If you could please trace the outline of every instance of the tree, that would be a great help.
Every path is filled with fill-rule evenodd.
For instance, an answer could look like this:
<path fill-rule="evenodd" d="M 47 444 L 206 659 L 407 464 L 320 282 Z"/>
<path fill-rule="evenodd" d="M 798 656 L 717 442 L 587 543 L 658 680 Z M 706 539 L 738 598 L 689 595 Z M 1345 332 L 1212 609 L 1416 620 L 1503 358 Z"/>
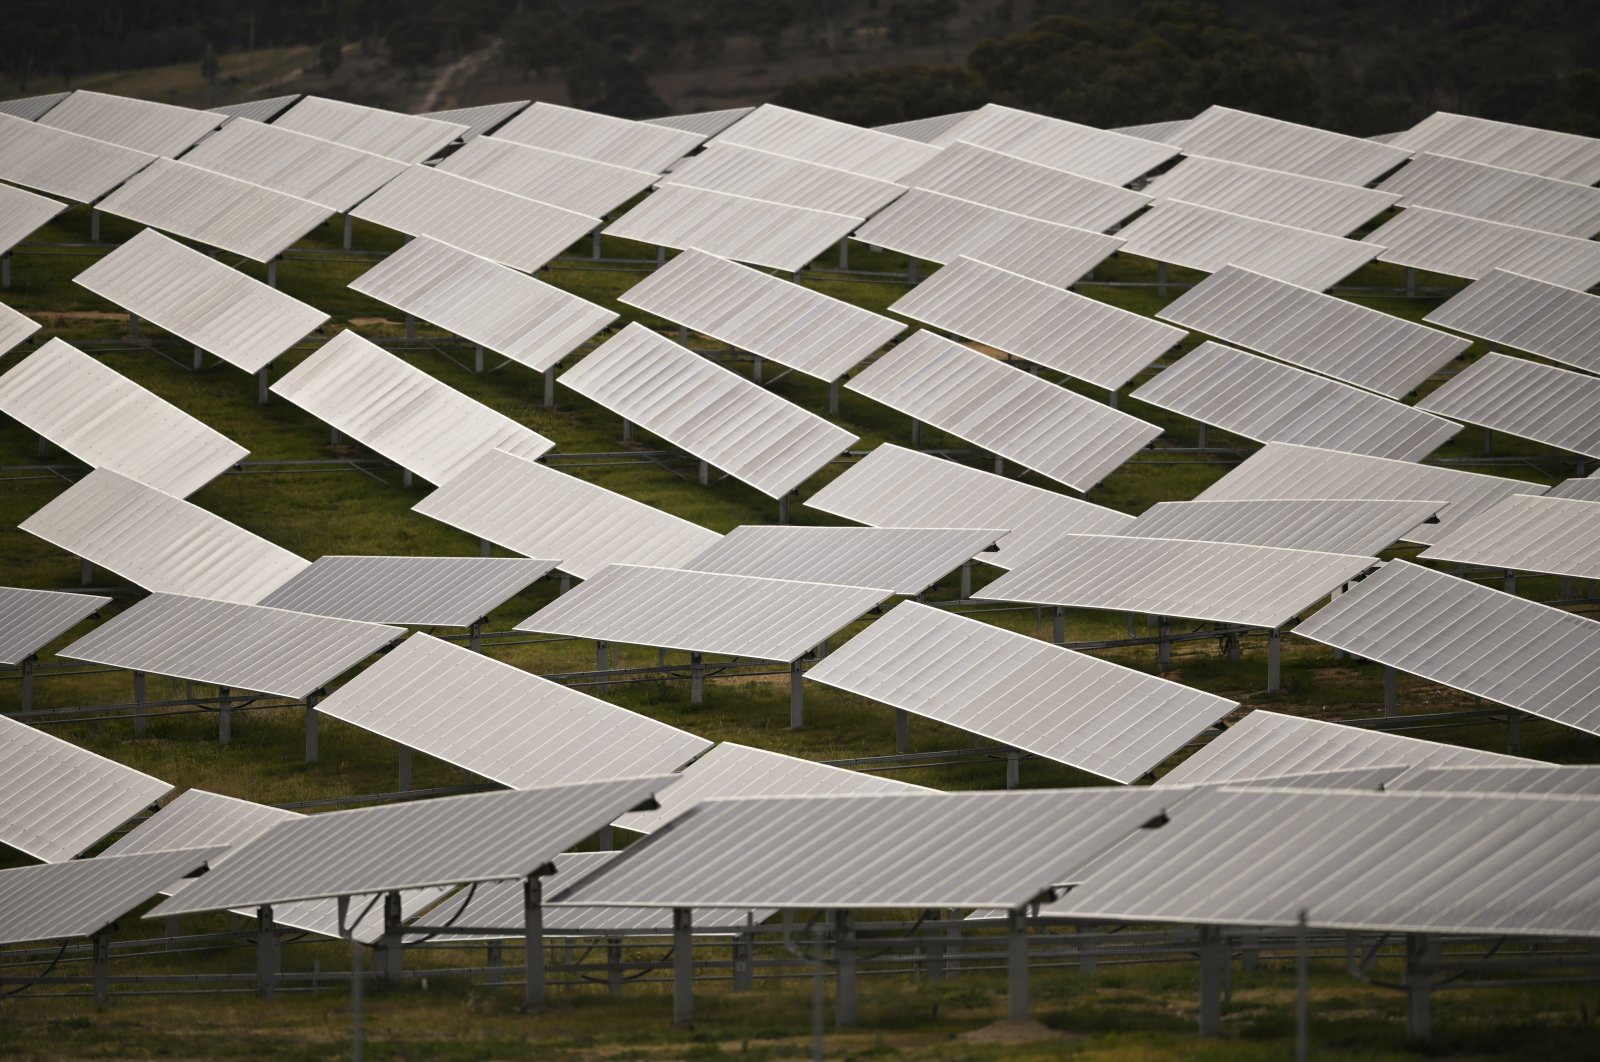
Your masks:
<path fill-rule="evenodd" d="M 343 48 L 339 40 L 330 38 L 321 45 L 318 52 L 318 68 L 324 77 L 331 77 L 341 65 L 342 61 Z"/>

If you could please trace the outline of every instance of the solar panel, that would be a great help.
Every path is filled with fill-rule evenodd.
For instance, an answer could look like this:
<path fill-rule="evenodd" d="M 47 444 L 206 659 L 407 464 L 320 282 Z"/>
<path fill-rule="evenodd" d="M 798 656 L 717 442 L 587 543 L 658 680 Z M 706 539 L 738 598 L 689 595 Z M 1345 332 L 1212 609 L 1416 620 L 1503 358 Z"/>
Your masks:
<path fill-rule="evenodd" d="M 80 203 L 93 203 L 154 161 L 155 156 L 0 113 L 0 179 Z"/>
<path fill-rule="evenodd" d="M 618 818 L 614 825 L 645 834 L 654 832 L 688 810 L 708 800 L 747 797 L 930 793 L 925 787 L 874 774 L 835 767 L 828 764 L 730 742 L 721 742 L 690 764 L 678 776 L 680 780 L 658 797 L 658 809 L 630 812 Z"/>
<path fill-rule="evenodd" d="M 346 211 L 407 169 L 405 163 L 280 127 L 241 118 L 233 120 L 182 157 L 185 163 L 251 182 L 310 201 L 334 211 Z"/>
<path fill-rule="evenodd" d="M 1084 177 L 973 144 L 959 142 L 951 144 L 902 179 L 909 186 L 1064 225 L 1102 233 L 1150 203 L 1152 197 L 1114 184 Z"/>
<path fill-rule="evenodd" d="M 1226 542 L 1348 554 L 1377 555 L 1436 513 L 1440 504 L 1428 501 L 1344 499 L 1254 499 L 1233 501 L 1177 501 L 1157 503 L 1117 532 L 1128 536 Z"/>
<path fill-rule="evenodd" d="M 808 678 L 1118 782 L 1131 783 L 1157 766 L 1191 739 L 1238 707 L 1238 703 L 965 617 L 907 600 L 809 670 Z"/>
<path fill-rule="evenodd" d="M 709 141 L 711 146 L 735 145 L 778 153 L 889 181 L 896 181 L 937 153 L 936 148 L 908 139 L 769 104 L 763 104 Z"/>
<path fill-rule="evenodd" d="M 589 577 L 611 563 L 626 563 L 671 566 L 684 563 L 719 539 L 717 533 L 626 496 L 497 449 L 484 455 L 414 506 L 413 510 L 525 555 L 557 558 L 560 570 L 580 579 Z"/>
<path fill-rule="evenodd" d="M 86 594 L 37 590 L 0 586 L 0 666 L 19 667 L 51 641 L 110 602 L 111 598 Z"/>
<path fill-rule="evenodd" d="M 661 126 L 696 133 L 703 137 L 713 137 L 755 109 L 749 106 L 696 112 L 680 115 L 672 115 L 643 120 L 644 124 Z"/>
<path fill-rule="evenodd" d="M 0 871 L 0 944 L 91 936 L 107 928 L 156 894 L 163 886 L 203 868 L 218 850 L 191 849 L 134 856 L 99 858 Z"/>
<path fill-rule="evenodd" d="M 919 331 L 887 352 L 851 380 L 847 388 L 1078 490 L 1088 490 L 1158 436 L 1161 428 L 1087 398 L 931 332 Z"/>
<path fill-rule="evenodd" d="M 1412 768 L 1404 766 L 1379 766 L 1293 774 L 1225 784 L 1251 788 L 1302 789 L 1335 789 L 1383 792 L 1388 782 L 1401 776 Z"/>
<path fill-rule="evenodd" d="M 413 236 L 428 236 L 528 273 L 541 268 L 595 227 L 598 219 L 543 203 L 430 167 L 412 166 L 350 212 L 352 216 Z"/>
<path fill-rule="evenodd" d="M 96 469 L 23 521 L 19 528 L 94 564 L 120 574 L 147 590 L 246 602 L 256 600 L 307 565 L 306 560 L 214 514 L 107 469 Z"/>
<path fill-rule="evenodd" d="M 139 811 L 171 791 L 172 785 L 0 714 L 0 842 L 23 853 L 51 863 L 71 860 Z"/>
<path fill-rule="evenodd" d="M 62 657 L 296 699 L 306 697 L 406 633 L 402 628 L 305 614 L 260 606 L 155 593 L 61 650 Z"/>
<path fill-rule="evenodd" d="M 1551 497 L 1573 498 L 1591 501 L 1600 501 L 1600 479 L 1591 476 L 1587 478 L 1575 478 L 1566 480 L 1550 490 L 1546 496 Z"/>
<path fill-rule="evenodd" d="M 856 441 L 854 435 L 634 322 L 606 341 L 558 379 L 569 388 L 771 497 L 781 498 Z"/>
<path fill-rule="evenodd" d="M 1441 155 L 1421 154 L 1377 186 L 1382 190 L 1402 195 L 1405 207 L 1421 206 L 1562 235 L 1589 238 L 1600 232 L 1600 189 L 1581 184 L 1553 179 Z"/>
<path fill-rule="evenodd" d="M 710 741 L 464 648 L 423 634 L 415 634 L 318 704 L 318 711 L 502 784 L 522 788 L 669 772 L 712 746 Z"/>
<path fill-rule="evenodd" d="M 607 235 L 670 248 L 695 248 L 726 258 L 793 272 L 801 269 L 856 228 L 860 220 L 850 216 L 765 201 L 676 184 L 663 185 L 603 230 Z"/>
<path fill-rule="evenodd" d="M 822 164 L 733 144 L 718 143 L 674 166 L 662 180 L 663 184 L 689 186 L 861 218 L 872 216 L 905 191 L 904 185 Z"/>
<path fill-rule="evenodd" d="M 0 411 L 92 466 L 105 467 L 176 497 L 187 496 L 247 456 L 248 451 L 193 417 L 62 340 L 52 339 L 0 376 Z"/>
<path fill-rule="evenodd" d="M 650 187 L 658 177 L 654 172 L 628 168 L 491 137 L 476 137 L 441 161 L 436 168 L 504 191 L 596 218 L 601 217 Z"/>
<path fill-rule="evenodd" d="M 37 119 L 40 124 L 167 158 L 178 156 L 223 122 L 215 113 L 146 100 L 77 89 Z"/>
<path fill-rule="evenodd" d="M 1385 787 L 1390 791 L 1420 791 L 1470 793 L 1502 793 L 1600 796 L 1600 766 L 1563 766 L 1538 764 L 1518 767 L 1470 767 L 1414 768 Z"/>
<path fill-rule="evenodd" d="M 483 454 L 499 448 L 533 460 L 553 448 L 551 440 L 447 385 L 346 329 L 272 385 L 272 390 L 367 447 L 436 484 L 444 484 Z"/>
<path fill-rule="evenodd" d="M 1600 243 L 1418 207 L 1402 210 L 1362 239 L 1379 247 L 1378 261 L 1470 279 L 1480 278 L 1497 269 L 1510 271 L 1582 291 L 1600 283 Z"/>
<path fill-rule="evenodd" d="M 1097 535 L 1068 535 L 976 593 L 974 598 L 1113 610 L 1270 628 L 1279 628 L 1376 563 L 1371 557 L 1229 543 Z"/>
<path fill-rule="evenodd" d="M 990 548 L 1006 532 L 993 529 L 896 527 L 835 527 L 768 525 L 744 525 L 733 529 L 709 549 L 681 565 L 689 570 L 841 585 L 879 587 L 896 594 L 913 595 L 922 593 L 971 558 Z"/>
<path fill-rule="evenodd" d="M 32 122 L 43 116 L 50 109 L 73 93 L 69 91 L 60 92 L 0 101 L 0 114 L 12 116 Z"/>
<path fill-rule="evenodd" d="M 1409 150 L 1220 106 L 1212 106 L 1184 125 L 1171 141 L 1186 153 L 1310 176 L 1356 186 L 1368 185 L 1411 157 Z"/>
<path fill-rule="evenodd" d="M 1234 214 L 1177 200 L 1163 200 L 1118 231 L 1125 241 L 1122 252 L 1212 273 L 1230 264 L 1318 291 L 1328 288 L 1376 257 L 1381 249 L 1367 243 Z"/>
<path fill-rule="evenodd" d="M 68 207 L 64 203 L 8 185 L 0 185 L 0 254 L 6 253 Z"/>
<path fill-rule="evenodd" d="M 707 802 L 677 818 L 671 826 L 629 847 L 624 854 L 581 882 L 552 896 L 553 902 L 619 906 L 729 906 L 815 908 L 886 908 L 973 907 L 1017 909 L 1051 892 L 1056 883 L 1073 878 L 1083 864 L 1116 844 L 1172 803 L 1175 795 L 1149 789 L 1085 789 L 1001 792 L 777 797 Z"/>
<path fill-rule="evenodd" d="M 766 273 L 695 250 L 684 251 L 618 297 L 622 303 L 678 323 L 743 350 L 830 382 L 837 379 L 905 329 L 899 322 Z"/>
<path fill-rule="evenodd" d="M 1600 372 L 1600 298 L 1564 286 L 1494 269 L 1430 312 L 1426 321 L 1593 372 Z"/>
<path fill-rule="evenodd" d="M 1158 312 L 1159 318 L 1396 399 L 1414 389 L 1470 346 L 1467 340 L 1323 293 L 1229 265 L 1216 272 Z"/>
<path fill-rule="evenodd" d="M 1113 533 L 1128 525 L 1134 517 L 1088 502 L 885 442 L 805 501 L 807 507 L 876 527 L 976 527 L 985 525 L 1010 529 L 1001 539 L 999 554 L 984 554 L 982 559 L 1001 566 L 1011 566 L 1013 558 L 1047 545 L 1063 533 Z"/>
<path fill-rule="evenodd" d="M 1191 156 L 1152 180 L 1141 191 L 1158 200 L 1179 200 L 1231 213 L 1336 236 L 1346 236 L 1392 206 L 1401 198 L 1397 193 L 1217 159 Z"/>
<path fill-rule="evenodd" d="M 1438 522 L 1418 525 L 1404 536 L 1408 541 L 1429 544 L 1462 521 L 1510 494 L 1543 494 L 1545 486 L 1520 480 L 1284 443 L 1269 443 L 1203 492 L 1194 500 L 1286 499 L 1307 496 L 1323 498 L 1428 500 L 1438 504 Z"/>
<path fill-rule="evenodd" d="M 41 327 L 36 321 L 0 302 L 0 353 L 7 352 Z"/>
<path fill-rule="evenodd" d="M 498 126 L 528 107 L 531 101 L 519 100 L 429 112 L 425 112 L 420 116 L 467 127 L 459 136 L 460 140 L 469 141 L 491 132 Z"/>
<path fill-rule="evenodd" d="M 1184 119 L 1140 124 L 1115 128 L 1110 131 L 1164 143 L 1172 143 L 1191 119 Z"/>
<path fill-rule="evenodd" d="M 737 656 L 788 663 L 793 662 L 882 602 L 890 593 L 880 589 L 618 564 L 605 568 L 518 624 L 515 629 L 628 644 Z"/>
<path fill-rule="evenodd" d="M 294 93 L 285 95 L 208 108 L 212 112 L 264 123 L 272 120 L 301 98 L 301 94 Z"/>
<path fill-rule="evenodd" d="M 1428 152 L 1495 165 L 1588 185 L 1600 181 L 1600 139 L 1444 112 L 1435 112 L 1410 129 L 1394 134 L 1392 144 L 1419 152 Z"/>
<path fill-rule="evenodd" d="M 958 258 L 892 304 L 890 310 L 1111 390 L 1120 388 L 1184 337 L 1184 331 L 1136 314 L 972 259 Z"/>
<path fill-rule="evenodd" d="M 1600 378 L 1491 352 L 1461 371 L 1423 400 L 1418 407 L 1492 430 L 1541 442 L 1590 457 L 1600 457 Z"/>
<path fill-rule="evenodd" d="M 470 626 L 556 567 L 554 561 L 514 558 L 382 556 L 323 556 L 261 599 L 262 605 L 318 615 L 410 626 Z"/>
<path fill-rule="evenodd" d="M 932 139 L 934 146 L 946 147 L 963 141 L 1082 176 L 1116 185 L 1126 184 L 1173 158 L 1178 150 L 1149 140 L 988 103 Z"/>
<path fill-rule="evenodd" d="M 322 223 L 334 212 L 330 208 L 252 183 L 174 160 L 158 159 L 97 204 L 102 211 L 261 262 L 271 261 Z"/>
<path fill-rule="evenodd" d="M 973 111 L 962 111 L 922 118 L 885 124 L 871 127 L 879 131 L 926 143 L 967 117 Z"/>
<path fill-rule="evenodd" d="M 1385 766 L 1526 765 L 1533 761 L 1395 734 L 1261 710 L 1252 711 L 1159 780 L 1158 787 L 1221 784 L 1293 774 Z"/>
<path fill-rule="evenodd" d="M 1122 238 L 1058 224 L 920 189 L 910 191 L 873 217 L 855 233 L 856 240 L 943 264 L 965 256 L 1061 287 L 1072 285 L 1122 246 Z"/>
<path fill-rule="evenodd" d="M 179 243 L 147 228 L 76 276 L 74 282 L 187 341 L 248 372 L 255 373 L 329 319 L 325 313 Z"/>
<path fill-rule="evenodd" d="M 667 777 L 616 780 L 442 798 L 314 815 L 280 825 L 231 852 L 226 862 L 146 915 L 150 918 L 323 898 L 480 881 L 513 880 L 535 875 L 559 853 L 589 836 L 622 811 L 641 803 L 672 780 Z"/>
<path fill-rule="evenodd" d="M 1600 622 L 1403 561 L 1391 561 L 1296 629 L 1302 636 L 1470 694 L 1592 733 L 1600 733 Z"/>
<path fill-rule="evenodd" d="M 619 118 L 541 102 L 535 103 L 495 131 L 498 138 L 593 159 L 615 165 L 661 173 L 673 162 L 695 149 L 706 137 L 705 133 Z"/>
<path fill-rule="evenodd" d="M 1207 340 L 1130 395 L 1139 400 L 1259 442 L 1280 441 L 1403 460 L 1420 460 L 1461 430 L 1458 424 L 1370 392 Z"/>
<path fill-rule="evenodd" d="M 409 163 L 422 162 L 468 131 L 464 125 L 307 95 L 275 119 L 273 125 Z"/>
<path fill-rule="evenodd" d="M 1600 578 L 1600 503 L 1578 499 L 1541 496 L 1513 495 L 1461 524 L 1421 554 L 1421 558 L 1587 578 Z"/>
<path fill-rule="evenodd" d="M 537 371 L 548 370 L 595 333 L 617 319 L 617 314 L 527 275 L 427 237 L 412 240 L 351 283 L 349 288 L 415 315 Z"/>

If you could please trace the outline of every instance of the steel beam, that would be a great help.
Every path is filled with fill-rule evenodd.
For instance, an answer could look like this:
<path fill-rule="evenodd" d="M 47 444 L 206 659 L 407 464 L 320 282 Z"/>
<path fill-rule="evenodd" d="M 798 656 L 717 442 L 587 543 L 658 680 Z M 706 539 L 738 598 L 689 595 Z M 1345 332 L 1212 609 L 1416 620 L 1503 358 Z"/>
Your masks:
<path fill-rule="evenodd" d="M 256 989 L 258 997 L 268 1000 L 274 998 L 281 967 L 281 941 L 273 919 L 273 911 L 271 905 L 264 905 L 257 908 L 257 950 Z"/>
<path fill-rule="evenodd" d="M 1026 912 L 1022 910 L 1012 910 L 1007 914 L 1008 1017 L 1015 1022 L 1027 1020 L 1030 1013 L 1029 955 L 1028 929 Z"/>
<path fill-rule="evenodd" d="M 537 873 L 526 878 L 523 885 L 524 927 L 525 1003 L 530 1006 L 542 1005 L 546 997 L 545 970 L 543 948 L 542 915 L 542 882 Z"/>
<path fill-rule="evenodd" d="M 673 908 L 673 1023 L 681 1027 L 692 1028 L 694 1015 L 693 984 L 694 965 L 691 908 Z"/>
<path fill-rule="evenodd" d="M 847 910 L 836 910 L 833 915 L 837 974 L 836 987 L 835 1026 L 843 1028 L 855 1026 L 858 1022 L 857 992 L 858 988 L 857 959 L 854 937 L 853 913 Z"/>
<path fill-rule="evenodd" d="M 691 705 L 700 706 L 704 704 L 704 693 L 705 671 L 703 654 L 694 651 L 690 658 L 691 684 Z"/>
<path fill-rule="evenodd" d="M 797 659 L 790 663 L 790 723 L 791 729 L 801 729 L 804 725 L 804 692 L 803 671 L 801 661 Z"/>
<path fill-rule="evenodd" d="M 1221 1035 L 1222 997 L 1227 974 L 1228 954 L 1219 928 L 1214 926 L 1200 927 L 1199 940 L 1200 994 L 1199 1033 L 1202 1037 L 1217 1037 Z"/>

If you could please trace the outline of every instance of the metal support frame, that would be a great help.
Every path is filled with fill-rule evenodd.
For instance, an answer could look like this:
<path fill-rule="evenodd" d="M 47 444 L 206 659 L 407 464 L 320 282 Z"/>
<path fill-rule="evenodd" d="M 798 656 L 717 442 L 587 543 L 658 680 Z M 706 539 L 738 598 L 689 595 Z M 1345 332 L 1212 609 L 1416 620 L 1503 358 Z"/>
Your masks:
<path fill-rule="evenodd" d="M 90 241 L 96 243 L 100 242 L 101 214 L 98 209 L 91 207 L 90 214 Z"/>
<path fill-rule="evenodd" d="M 838 256 L 839 268 L 842 270 L 849 270 L 849 264 L 848 237 L 842 237 L 839 243 L 839 252 Z"/>
<path fill-rule="evenodd" d="M 94 566 L 87 558 L 80 558 L 80 581 L 81 585 L 87 586 L 92 584 L 94 577 Z"/>
<path fill-rule="evenodd" d="M 319 714 L 316 708 L 318 693 L 313 693 L 307 696 L 305 723 L 305 763 L 314 764 L 319 761 Z"/>
<path fill-rule="evenodd" d="M 525 1004 L 529 1006 L 543 1005 L 546 998 L 546 980 L 543 947 L 542 897 L 542 881 L 536 872 L 524 880 L 523 887 L 524 922 L 524 958 Z"/>
<path fill-rule="evenodd" d="M 1487 427 L 1482 428 L 1482 453 L 1486 456 L 1492 455 L 1493 451 L 1493 431 Z"/>
<path fill-rule="evenodd" d="M 108 1004 L 110 995 L 110 929 L 103 929 L 91 936 L 92 960 L 92 979 L 93 1001 L 98 1008 Z"/>
<path fill-rule="evenodd" d="M 1208 445 L 1207 431 L 1208 425 L 1203 422 L 1198 422 L 1197 427 L 1197 448 L 1202 450 L 1206 449 Z"/>
<path fill-rule="evenodd" d="M 231 743 L 231 736 L 232 710 L 230 696 L 232 691 L 227 687 L 218 686 L 217 690 L 218 702 L 218 743 L 226 745 Z"/>
<path fill-rule="evenodd" d="M 383 924 L 382 947 L 384 959 L 382 976 L 391 983 L 398 983 L 403 976 L 403 934 L 401 897 L 399 891 L 388 891 L 383 897 Z"/>
<path fill-rule="evenodd" d="M 993 470 L 996 475 L 1005 475 L 1005 459 L 1001 456 L 997 454 L 993 458 Z"/>
<path fill-rule="evenodd" d="M 905 709 L 894 708 L 895 742 L 896 752 L 902 754 L 909 753 L 909 714 Z"/>
<path fill-rule="evenodd" d="M 803 670 L 801 660 L 797 659 L 789 663 L 790 679 L 790 729 L 800 729 L 804 727 L 804 693 Z"/>
<path fill-rule="evenodd" d="M 1158 638 L 1157 643 L 1158 665 L 1158 671 L 1162 673 L 1170 671 L 1173 666 L 1172 644 L 1169 638 L 1171 631 L 1171 619 L 1166 616 L 1159 616 L 1157 620 Z"/>
<path fill-rule="evenodd" d="M 553 366 L 543 371 L 543 404 L 546 409 L 555 407 L 555 395 L 556 367 Z"/>
<path fill-rule="evenodd" d="M 826 1000 L 826 965 L 824 955 L 824 947 L 826 928 L 819 923 L 812 926 L 812 1059 L 821 1061 L 824 1057 Z"/>
<path fill-rule="evenodd" d="M 749 926 L 736 935 L 732 947 L 732 987 L 735 992 L 747 992 L 754 989 L 754 966 L 753 943 Z"/>
<path fill-rule="evenodd" d="M 256 992 L 260 998 L 268 1000 L 274 998 L 281 967 L 281 941 L 273 917 L 273 909 L 269 904 L 257 908 L 257 935 Z"/>
<path fill-rule="evenodd" d="M 1296 947 L 1296 1003 L 1295 1007 L 1296 1033 L 1295 1062 L 1308 1062 L 1309 1052 L 1309 959 L 1308 914 L 1303 908 L 1298 915 L 1298 927 Z"/>
<path fill-rule="evenodd" d="M 623 956 L 621 938 L 607 938 L 606 945 L 607 979 L 607 990 L 609 995 L 618 996 L 622 994 L 623 986 Z"/>
<path fill-rule="evenodd" d="M 268 405 L 270 394 L 269 390 L 270 384 L 270 367 L 264 366 L 256 373 L 257 389 L 257 400 L 259 405 Z"/>
<path fill-rule="evenodd" d="M 691 685 L 691 704 L 698 707 L 704 704 L 705 667 L 702 653 L 692 652 L 690 659 Z"/>
<path fill-rule="evenodd" d="M 962 602 L 971 599 L 972 585 L 972 563 L 969 559 L 961 565 L 959 577 L 959 595 Z"/>
<path fill-rule="evenodd" d="M 1432 1017 L 1432 994 L 1431 968 L 1435 953 L 1434 941 L 1426 934 L 1408 933 L 1405 939 L 1406 952 L 1404 981 L 1407 999 L 1407 1035 L 1412 1040 L 1425 1045 L 1431 1040 Z"/>
<path fill-rule="evenodd" d="M 1517 575 L 1515 571 L 1508 569 L 1504 572 L 1503 583 L 1503 588 L 1506 593 L 1515 594 L 1517 583 Z"/>
<path fill-rule="evenodd" d="M 485 370 L 485 356 L 484 349 L 481 344 L 474 344 L 474 373 L 482 375 Z"/>
<path fill-rule="evenodd" d="M 694 968 L 691 909 L 679 907 L 673 909 L 673 1024 L 691 1029 L 694 1016 L 693 984 Z"/>
<path fill-rule="evenodd" d="M 414 485 L 414 477 L 413 472 L 409 469 L 402 469 L 402 487 L 409 489 Z"/>
<path fill-rule="evenodd" d="M 1232 662 L 1239 662 L 1242 658 L 1242 648 L 1241 639 L 1237 631 L 1230 631 L 1225 636 L 1225 657 Z"/>
<path fill-rule="evenodd" d="M 1384 717 L 1391 718 L 1397 715 L 1398 707 L 1398 672 L 1394 667 L 1384 664 L 1383 681 L 1384 705 Z"/>
<path fill-rule="evenodd" d="M 591 234 L 591 256 L 593 261 L 600 261 L 602 254 L 602 248 L 601 229 L 597 227 Z"/>
<path fill-rule="evenodd" d="M 481 617 L 469 626 L 469 650 L 476 652 L 482 652 L 482 639 L 483 627 L 486 621 L 487 617 Z"/>
<path fill-rule="evenodd" d="M 1269 632 L 1268 641 L 1268 655 L 1267 688 L 1268 692 L 1277 692 L 1281 690 L 1281 658 L 1282 630 L 1275 628 Z"/>
<path fill-rule="evenodd" d="M 835 379 L 829 383 L 828 412 L 830 416 L 836 416 L 839 414 L 841 393 L 841 379 Z"/>
<path fill-rule="evenodd" d="M 10 289 L 12 283 L 12 253 L 8 251 L 0 254 L 0 288 Z"/>
<path fill-rule="evenodd" d="M 350 213 L 346 211 L 343 217 L 343 238 L 342 245 L 344 250 L 353 250 L 353 220 Z"/>
<path fill-rule="evenodd" d="M 1523 713 L 1513 708 L 1507 708 L 1507 751 L 1509 755 L 1520 756 L 1522 752 L 1522 745 L 1521 722 Z"/>
<path fill-rule="evenodd" d="M 363 983 L 363 957 L 360 943 L 351 930 L 349 938 L 351 954 L 351 1006 L 352 1028 L 352 1059 L 356 1062 L 362 1062 L 364 1055 Z M 342 925 L 344 920 L 348 898 L 342 896 L 339 900 L 340 921 Z"/>
<path fill-rule="evenodd" d="M 790 523 L 789 499 L 789 495 L 786 493 L 778 499 L 778 523 L 781 525 L 786 525 Z"/>
<path fill-rule="evenodd" d="M 493 544 L 487 539 L 479 538 L 479 557 L 490 557 L 492 553 Z"/>
<path fill-rule="evenodd" d="M 1168 293 L 1168 271 L 1167 262 L 1157 262 L 1157 292 L 1158 296 L 1165 297 Z"/>
<path fill-rule="evenodd" d="M 1416 272 L 1414 267 L 1406 267 L 1405 272 L 1405 294 L 1409 297 L 1414 297 L 1417 292 L 1417 281 Z"/>
<path fill-rule="evenodd" d="M 605 693 L 609 691 L 609 683 L 604 674 L 609 670 L 610 655 L 608 642 L 597 640 L 595 644 L 596 650 L 596 671 L 600 673 L 595 686 L 596 692 Z"/>
<path fill-rule="evenodd" d="M 710 465 L 705 461 L 701 459 L 698 463 L 698 481 L 700 486 L 709 486 L 710 482 Z"/>
<path fill-rule="evenodd" d="M 408 312 L 405 317 L 405 338 L 408 342 L 417 340 L 416 321 L 416 317 Z"/>
<path fill-rule="evenodd" d="M 37 659 L 36 653 L 26 658 L 21 665 L 21 673 L 20 708 L 25 711 L 31 710 L 33 706 L 34 682 L 34 666 Z"/>
<path fill-rule="evenodd" d="M 1093 974 L 1097 967 L 1097 951 L 1093 939 L 1078 943 L 1078 972 L 1084 974 Z M 1080 935 L 1093 935 L 1099 927 L 1085 923 L 1077 923 L 1076 932 Z"/>
<path fill-rule="evenodd" d="M 204 366 L 204 353 L 201 347 L 195 346 L 192 351 L 191 367 L 192 371 L 200 371 Z M 334 439 L 336 444 L 338 439 Z"/>
<path fill-rule="evenodd" d="M 1199 1018 L 1199 1035 L 1203 1037 L 1218 1037 L 1221 1033 L 1222 1001 L 1225 981 L 1227 977 L 1228 955 L 1227 948 L 1219 927 L 1201 926 L 1199 932 L 1200 1001 Z"/>
<path fill-rule="evenodd" d="M 922 444 L 922 424 L 918 419 L 912 418 L 910 422 L 910 438 L 912 447 L 920 447 Z"/>
<path fill-rule="evenodd" d="M 1028 1020 L 1030 1011 L 1029 956 L 1026 910 L 1012 910 L 1007 917 L 1008 1017 L 1014 1021 Z"/>
<path fill-rule="evenodd" d="M 277 288 L 277 267 L 278 259 L 275 258 L 266 263 L 266 281 L 269 286 L 273 288 Z"/>
<path fill-rule="evenodd" d="M 1056 605 L 1053 611 L 1053 643 L 1061 646 L 1065 641 L 1065 606 Z"/>
<path fill-rule="evenodd" d="M 413 762 L 412 751 L 410 747 L 396 742 L 397 756 L 397 791 L 406 792 L 412 788 L 413 769 Z"/>
<path fill-rule="evenodd" d="M 836 965 L 836 983 L 835 1026 L 841 1028 L 854 1027 L 858 1022 L 858 960 L 855 938 L 853 913 L 848 910 L 835 910 L 833 914 L 834 945 Z"/>
<path fill-rule="evenodd" d="M 128 315 L 129 320 L 128 333 L 129 337 L 135 337 L 139 336 L 139 324 L 140 320 L 136 313 L 130 311 Z"/>
<path fill-rule="evenodd" d="M 1008 751 L 1006 755 L 1006 766 L 1005 789 L 1012 790 L 1019 788 L 1020 782 L 1020 753 L 1014 749 Z"/>
<path fill-rule="evenodd" d="M 752 354 L 751 378 L 753 382 L 761 384 L 763 375 L 763 360 L 760 355 Z"/>

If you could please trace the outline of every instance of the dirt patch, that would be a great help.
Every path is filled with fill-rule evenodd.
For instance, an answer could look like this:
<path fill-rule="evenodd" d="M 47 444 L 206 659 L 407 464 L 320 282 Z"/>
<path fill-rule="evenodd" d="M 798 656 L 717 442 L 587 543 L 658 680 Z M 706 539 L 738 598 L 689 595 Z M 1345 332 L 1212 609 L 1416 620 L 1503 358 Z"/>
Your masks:
<path fill-rule="evenodd" d="M 990 1024 L 958 1035 L 956 1039 L 961 1042 L 973 1044 L 1004 1045 L 1017 1045 L 1044 1042 L 1066 1042 L 1077 1038 L 1069 1034 L 1051 1028 L 1035 1020 L 1006 1020 Z"/>
<path fill-rule="evenodd" d="M 399 323 L 383 317 L 358 317 L 350 319 L 350 326 L 356 328 L 386 326 L 392 326 Z"/>
<path fill-rule="evenodd" d="M 70 322 L 77 321 L 108 320 L 126 321 L 129 316 L 127 312 L 93 311 L 49 311 L 30 313 L 29 315 L 46 327 L 60 327 Z"/>

